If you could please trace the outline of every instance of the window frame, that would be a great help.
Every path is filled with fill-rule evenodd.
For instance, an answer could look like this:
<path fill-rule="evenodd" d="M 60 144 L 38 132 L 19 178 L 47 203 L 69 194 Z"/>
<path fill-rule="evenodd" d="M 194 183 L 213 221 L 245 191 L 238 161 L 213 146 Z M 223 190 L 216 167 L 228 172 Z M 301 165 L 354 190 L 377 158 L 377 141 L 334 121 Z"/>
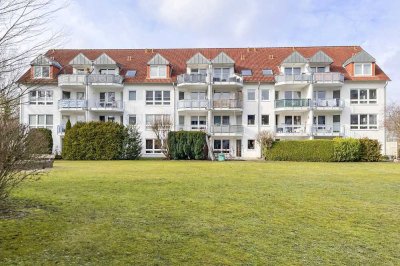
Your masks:
<path fill-rule="evenodd" d="M 270 97 L 269 93 L 270 95 L 270 90 L 268 89 L 261 89 L 260 96 L 261 101 L 270 101 Z M 267 97 L 267 99 L 264 98 L 265 94 L 264 96 L 263 93 L 266 93 Z"/>
<path fill-rule="evenodd" d="M 171 115 L 169 114 L 145 114 L 145 125 L 147 130 L 151 130 L 152 124 L 157 119 L 155 118 L 160 117 L 162 122 L 162 126 L 164 126 L 163 122 L 167 120 L 171 121 L 171 127 L 172 125 Z M 151 121 L 149 121 L 149 117 L 152 117 Z M 150 122 L 152 123 L 149 123 Z"/>
<path fill-rule="evenodd" d="M 255 150 L 255 140 L 253 139 L 248 139 L 247 144 L 247 149 L 250 150 Z"/>
<path fill-rule="evenodd" d="M 135 90 L 129 90 L 128 93 L 128 100 L 131 101 L 136 101 L 137 95 L 137 91 Z M 131 94 L 134 95 L 134 99 L 131 99 Z"/>
<path fill-rule="evenodd" d="M 41 89 L 39 90 L 30 90 L 28 94 L 29 105 L 53 105 L 54 103 L 54 91 L 52 90 L 47 90 Z M 32 93 L 36 94 L 35 95 L 34 98 L 32 97 Z M 44 93 L 44 97 L 39 95 L 43 93 Z"/>
<path fill-rule="evenodd" d="M 247 117 L 247 125 L 250 126 L 255 126 L 256 124 L 256 116 L 253 114 L 248 114 Z M 249 119 L 250 117 L 251 116 L 253 117 L 252 121 L 253 119 L 253 123 L 250 123 L 251 119 Z"/>
<path fill-rule="evenodd" d="M 254 89 L 248 89 L 247 92 L 247 101 L 256 101 L 256 90 Z M 252 99 L 248 96 L 252 95 L 253 96 Z"/>
<path fill-rule="evenodd" d="M 168 78 L 167 67 L 167 65 L 150 65 L 149 68 L 149 75 L 150 79 L 164 79 Z M 163 69 L 165 70 L 165 74 L 163 75 L 161 75 L 161 69 Z M 156 69 L 155 75 L 152 74 L 155 74 L 151 71 L 154 69 Z"/>
<path fill-rule="evenodd" d="M 365 104 L 377 104 L 377 96 L 378 92 L 377 88 L 352 88 L 354 89 L 350 89 L 350 104 L 354 105 Z M 375 98 L 371 98 L 371 91 L 375 91 Z M 364 91 L 365 91 L 365 98 L 361 98 L 361 92 Z M 356 94 L 351 95 L 356 91 L 357 93 L 357 98 L 353 98 L 353 96 Z"/>
<path fill-rule="evenodd" d="M 128 115 L 128 125 L 137 125 L 137 115 L 135 114 L 132 114 Z M 131 123 L 131 118 L 134 118 L 134 123 Z"/>
<path fill-rule="evenodd" d="M 372 63 L 354 63 L 354 76 L 372 76 Z M 365 66 L 368 65 L 369 65 L 370 69 L 370 73 L 366 73 L 365 70 Z M 361 73 L 356 73 L 357 66 L 360 66 L 361 68 Z"/>
<path fill-rule="evenodd" d="M 46 128 L 52 130 L 54 125 L 54 115 L 52 114 L 29 114 L 28 117 L 28 124 L 29 128 Z M 35 124 L 31 124 L 31 118 L 33 118 L 34 117 Z M 47 123 L 50 118 L 51 116 L 51 122 L 53 123 Z M 39 122 L 42 118 L 43 119 L 43 123 L 39 123 Z M 38 118 L 40 117 L 41 119 Z"/>
<path fill-rule="evenodd" d="M 268 126 L 270 125 L 270 121 L 269 116 L 268 114 L 262 114 L 261 117 L 261 126 Z M 264 119 L 262 118 L 267 117 L 267 123 L 264 123 Z"/>
<path fill-rule="evenodd" d="M 368 114 L 365 113 L 361 114 L 350 114 L 350 130 L 378 130 L 378 114 Z M 371 117 L 376 117 L 372 120 L 374 120 L 374 123 L 370 123 Z M 353 118 L 355 118 L 357 119 L 357 123 L 353 123 Z M 362 121 L 362 117 L 366 117 L 366 121 L 364 122 Z"/>
<path fill-rule="evenodd" d="M 33 78 L 36 79 L 50 79 L 51 77 L 50 70 L 50 66 L 33 66 Z M 44 73 L 43 69 L 46 68 L 48 69 L 48 76 L 43 76 L 43 71 Z M 36 75 L 36 70 L 39 69 L 40 69 L 39 75 Z"/>
<path fill-rule="evenodd" d="M 156 139 L 147 139 L 146 137 L 144 145 L 145 147 L 145 153 L 148 154 L 161 154 L 162 152 L 162 141 L 161 139 L 161 143 L 157 143 L 160 142 L 160 141 Z M 151 148 L 148 148 L 148 145 L 147 145 L 150 140 L 151 142 Z M 158 145 L 160 145 L 159 147 L 158 149 Z"/>
<path fill-rule="evenodd" d="M 171 91 L 169 90 L 146 90 L 145 93 L 145 104 L 151 106 L 149 105 L 156 106 L 170 106 L 171 104 Z M 148 94 L 151 93 L 151 95 Z M 168 96 L 167 94 L 168 92 Z"/>

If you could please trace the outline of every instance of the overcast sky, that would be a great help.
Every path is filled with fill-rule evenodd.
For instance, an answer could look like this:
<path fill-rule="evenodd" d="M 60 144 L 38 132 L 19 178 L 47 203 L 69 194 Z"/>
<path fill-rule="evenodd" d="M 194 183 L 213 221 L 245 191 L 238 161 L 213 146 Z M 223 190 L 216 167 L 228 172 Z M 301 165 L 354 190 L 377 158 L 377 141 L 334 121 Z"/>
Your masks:
<path fill-rule="evenodd" d="M 320 0 L 316 1 L 308 0 L 268 0 L 220 0 L 120 0 L 116 1 L 100 0 L 70 0 L 69 6 L 58 14 L 57 25 L 62 28 L 67 37 L 63 48 L 162 48 L 203 47 L 304 46 L 327 45 L 359 45 L 376 58 L 377 62 L 392 79 L 388 87 L 388 100 L 400 101 L 400 1 L 396 0 L 357 0 Z"/>

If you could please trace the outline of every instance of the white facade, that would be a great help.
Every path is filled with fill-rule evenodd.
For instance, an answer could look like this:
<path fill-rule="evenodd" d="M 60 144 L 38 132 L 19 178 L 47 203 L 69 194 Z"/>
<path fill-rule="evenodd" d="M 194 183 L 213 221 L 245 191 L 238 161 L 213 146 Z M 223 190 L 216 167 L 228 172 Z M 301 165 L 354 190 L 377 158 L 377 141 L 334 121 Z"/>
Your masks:
<path fill-rule="evenodd" d="M 31 93 L 22 100 L 21 121 L 34 127 L 47 127 L 53 130 L 54 150 L 59 153 L 62 148 L 65 124 L 69 118 L 72 124 L 78 121 L 113 121 L 125 124 L 134 123 L 138 126 L 143 138 L 143 156 L 162 156 L 152 140 L 156 137 L 148 125 L 154 120 L 168 118 L 173 122 L 173 130 L 203 130 L 210 135 L 214 152 L 225 152 L 229 158 L 261 158 L 261 149 L 256 140 L 256 134 L 262 130 L 273 131 L 279 140 L 292 139 L 309 139 L 343 137 L 369 138 L 379 140 L 382 145 L 383 153 L 386 153 L 383 119 L 385 106 L 385 93 L 386 81 L 346 81 L 342 73 L 330 72 L 329 63 L 313 64 L 309 62 L 283 62 L 280 66 L 280 74 L 275 76 L 275 82 L 243 82 L 243 77 L 235 73 L 234 63 L 229 57 L 197 64 L 188 61 L 187 74 L 178 75 L 177 82 L 169 84 L 152 82 L 140 83 L 124 83 L 123 77 L 118 75 L 120 66 L 108 58 L 93 65 L 72 65 L 74 74 L 58 75 L 58 84 L 42 86 L 38 91 L 51 91 Z M 169 63 L 161 57 L 154 64 L 162 66 Z M 157 79 L 167 70 L 156 68 Z M 90 75 L 85 70 L 89 68 L 93 70 Z"/>

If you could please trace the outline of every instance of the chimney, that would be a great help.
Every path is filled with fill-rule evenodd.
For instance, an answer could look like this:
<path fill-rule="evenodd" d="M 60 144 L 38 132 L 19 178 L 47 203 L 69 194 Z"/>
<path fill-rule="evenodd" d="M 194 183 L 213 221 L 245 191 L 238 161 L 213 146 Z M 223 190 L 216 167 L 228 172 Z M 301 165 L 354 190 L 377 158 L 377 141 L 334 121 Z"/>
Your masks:
<path fill-rule="evenodd" d="M 132 56 L 127 56 L 127 61 L 131 61 L 132 60 Z"/>
<path fill-rule="evenodd" d="M 245 55 L 243 54 L 241 54 L 241 60 L 245 60 Z"/>
<path fill-rule="evenodd" d="M 269 59 L 274 59 L 274 55 L 273 54 L 269 54 Z"/>

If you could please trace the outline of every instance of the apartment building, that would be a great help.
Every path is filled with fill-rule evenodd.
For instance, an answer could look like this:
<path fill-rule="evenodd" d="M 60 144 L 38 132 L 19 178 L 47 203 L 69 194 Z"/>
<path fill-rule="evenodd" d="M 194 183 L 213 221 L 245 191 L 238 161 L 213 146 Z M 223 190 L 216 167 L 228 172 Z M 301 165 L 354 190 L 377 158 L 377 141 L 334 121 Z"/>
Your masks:
<path fill-rule="evenodd" d="M 376 63 L 376 59 L 358 46 L 322 47 L 229 48 L 181 49 L 99 49 L 91 50 L 69 49 L 51 50 L 32 61 L 30 69 L 19 81 L 29 88 L 29 92 L 21 101 L 21 122 L 33 127 L 45 127 L 53 130 L 54 150 L 60 152 L 68 118 L 73 124 L 79 121 L 112 121 L 120 123 L 137 125 L 143 137 L 143 156 L 163 156 L 150 125 L 155 121 L 171 121 L 173 130 L 202 130 L 209 134 L 214 152 L 223 152 L 230 158 L 260 158 L 261 151 L 256 139 L 257 133 L 263 130 L 273 131 L 277 139 L 318 139 L 340 137 L 372 138 L 381 141 L 383 153 L 386 153 L 385 131 L 383 123 L 386 96 L 385 91 L 389 78 Z"/>

